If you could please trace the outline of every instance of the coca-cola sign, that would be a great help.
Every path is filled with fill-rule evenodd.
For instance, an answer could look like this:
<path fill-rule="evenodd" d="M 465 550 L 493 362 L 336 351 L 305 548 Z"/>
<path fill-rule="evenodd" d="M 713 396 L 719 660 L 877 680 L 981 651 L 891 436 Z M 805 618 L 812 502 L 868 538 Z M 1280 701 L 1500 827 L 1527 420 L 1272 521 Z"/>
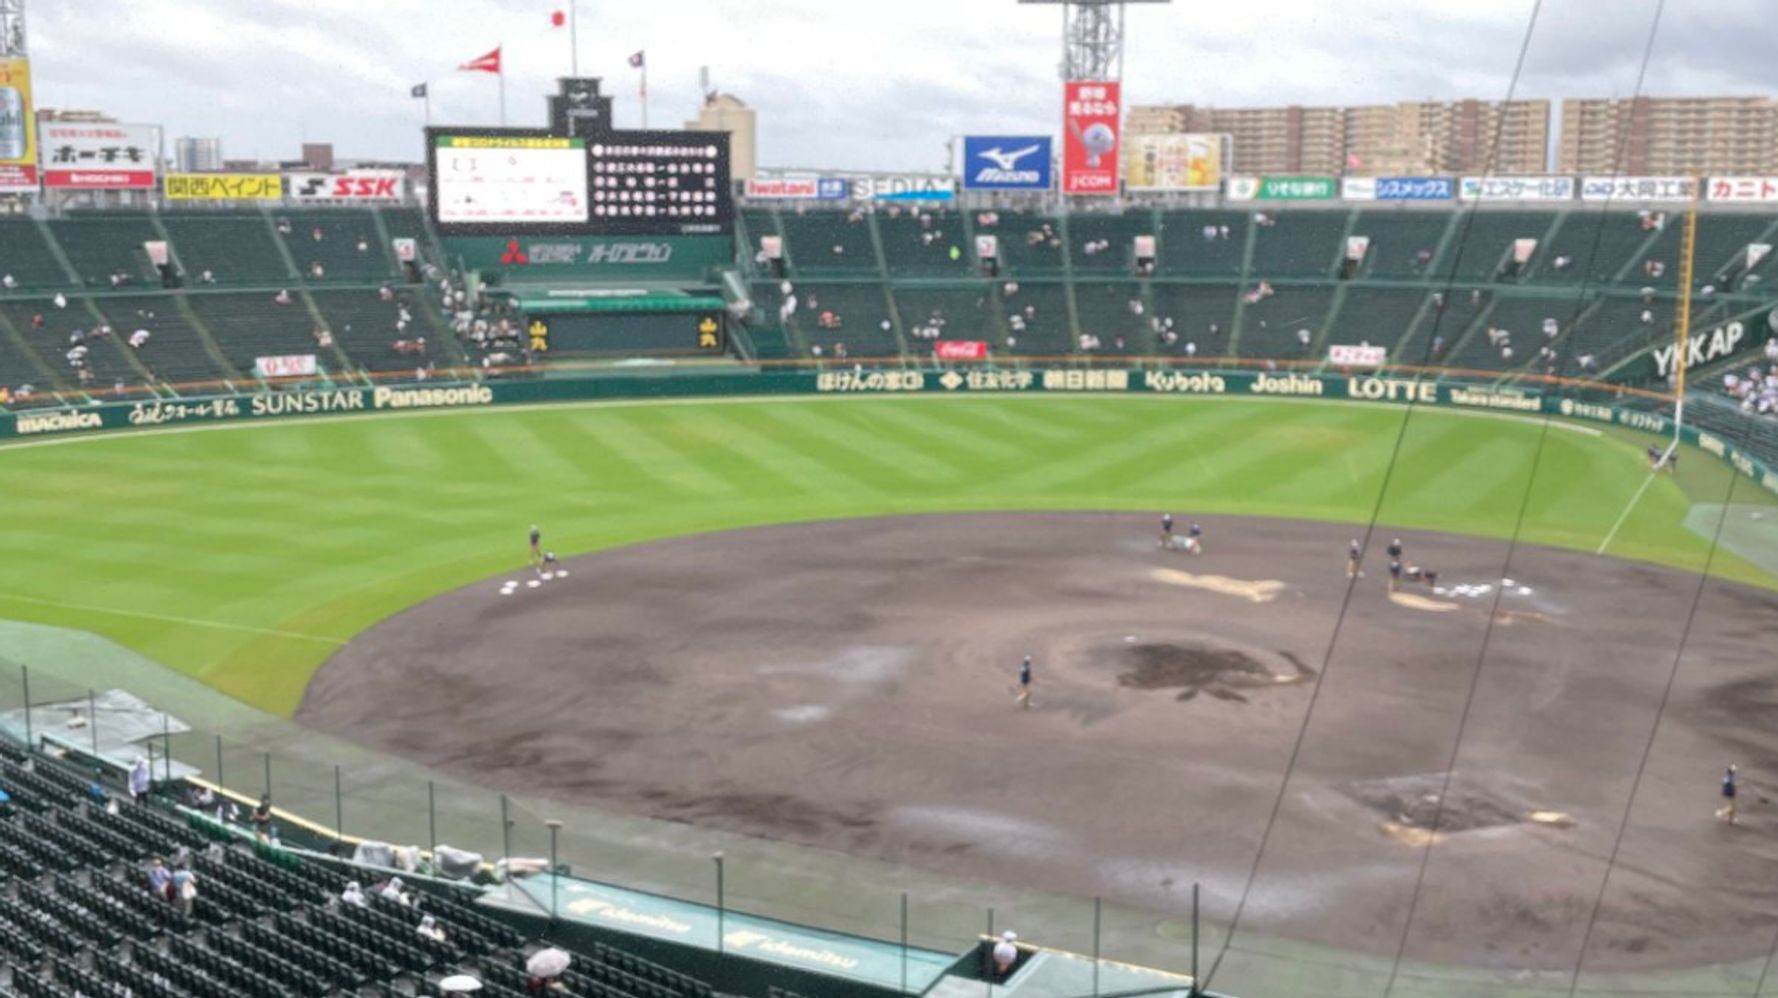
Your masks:
<path fill-rule="evenodd" d="M 960 341 L 938 340 L 934 345 L 936 358 L 940 360 L 955 361 L 977 361 L 986 360 L 988 356 L 988 344 L 984 341 Z"/>

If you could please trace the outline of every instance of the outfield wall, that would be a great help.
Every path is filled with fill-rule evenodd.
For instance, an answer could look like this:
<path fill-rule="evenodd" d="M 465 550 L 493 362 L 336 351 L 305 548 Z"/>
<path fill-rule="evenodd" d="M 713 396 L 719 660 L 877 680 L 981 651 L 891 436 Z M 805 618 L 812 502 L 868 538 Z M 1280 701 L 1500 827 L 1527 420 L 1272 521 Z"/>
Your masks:
<path fill-rule="evenodd" d="M 627 399 L 788 395 L 880 395 L 1151 394 L 1183 396 L 1337 400 L 1501 412 L 1614 425 L 1667 437 L 1674 432 L 1674 420 L 1660 413 L 1616 405 L 1606 390 L 1578 396 L 1421 377 L 1381 375 L 1337 375 L 1231 370 L 1155 370 L 1071 367 L 1042 369 L 736 370 L 662 376 L 638 375 L 543 380 L 440 383 L 435 386 L 389 386 L 269 391 L 216 397 L 101 404 L 86 407 L 0 413 L 0 441 L 77 435 L 104 431 L 333 414 L 476 408 L 510 404 Z M 1716 456 L 1767 490 L 1778 495 L 1778 467 L 1720 435 L 1688 425 L 1681 428 L 1682 440 Z"/>

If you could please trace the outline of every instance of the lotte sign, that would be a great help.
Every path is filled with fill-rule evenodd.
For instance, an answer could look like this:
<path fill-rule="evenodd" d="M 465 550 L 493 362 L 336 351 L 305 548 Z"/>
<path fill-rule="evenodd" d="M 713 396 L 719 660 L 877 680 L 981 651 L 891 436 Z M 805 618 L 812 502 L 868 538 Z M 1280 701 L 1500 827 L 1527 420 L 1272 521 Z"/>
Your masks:
<path fill-rule="evenodd" d="M 1121 84 L 1116 81 L 1069 81 L 1065 83 L 1062 193 L 1078 195 L 1117 195 L 1120 168 Z"/>

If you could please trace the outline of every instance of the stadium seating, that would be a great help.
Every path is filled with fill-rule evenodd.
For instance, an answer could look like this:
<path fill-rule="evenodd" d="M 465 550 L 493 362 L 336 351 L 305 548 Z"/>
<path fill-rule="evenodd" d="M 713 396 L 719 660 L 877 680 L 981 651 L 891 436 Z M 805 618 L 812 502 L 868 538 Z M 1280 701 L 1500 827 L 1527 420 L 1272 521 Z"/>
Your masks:
<path fill-rule="evenodd" d="M 1449 210 L 1429 211 L 1402 208 L 1393 210 L 1368 210 L 1360 212 L 1352 227 L 1352 235 L 1368 237 L 1370 241 L 1365 261 L 1355 276 L 1363 278 L 1396 279 L 1431 279 L 1441 274 L 1439 249 L 1460 216 Z M 1431 256 L 1425 263 L 1420 261 L 1422 250 Z"/>
<path fill-rule="evenodd" d="M 1234 278 L 1242 274 L 1250 216 L 1248 212 L 1224 210 L 1174 210 L 1161 213 L 1162 239 L 1157 273 L 1169 275 L 1189 275 Z"/>
<path fill-rule="evenodd" d="M 1325 278 L 1334 275 L 1344 248 L 1342 241 L 1350 216 L 1344 211 L 1306 210 L 1293 212 L 1266 212 L 1266 224 L 1254 223 L 1253 250 L 1249 272 L 1252 278 L 1274 281 L 1280 278 Z"/>
<path fill-rule="evenodd" d="M 0 274 L 11 274 L 19 290 L 28 290 L 68 286 L 68 277 L 54 256 L 37 223 L 27 218 L 11 217 L 0 220 Z"/>
<path fill-rule="evenodd" d="M 91 288 L 110 288 L 112 274 L 127 275 L 133 282 L 158 286 L 159 276 L 148 259 L 144 243 L 163 239 L 161 233 L 146 216 L 138 214 L 102 213 L 89 215 L 74 215 L 50 221 L 48 227 L 82 283 Z"/>
<path fill-rule="evenodd" d="M 1002 274 L 1016 278 L 1059 277 L 1064 274 L 1067 254 L 1065 224 L 1061 217 L 1031 213 L 1005 211 L 998 213 L 998 224 L 987 228 L 978 228 L 978 232 L 991 232 L 997 235 L 1003 264 Z"/>
<path fill-rule="evenodd" d="M 1272 294 L 1255 303 L 1247 304 L 1241 314 L 1235 345 L 1240 356 L 1303 359 L 1311 358 L 1320 342 L 1333 295 L 1333 289 L 1325 284 L 1302 285 L 1276 285 Z M 1305 329 L 1310 336 L 1305 344 L 1300 335 Z"/>
<path fill-rule="evenodd" d="M 932 351 L 930 339 L 986 341 L 996 348 L 1004 347 L 1004 333 L 995 313 L 997 308 L 993 288 L 982 283 L 970 288 L 901 287 L 894 292 L 898 309 L 909 332 L 909 348 L 917 355 L 929 355 Z M 939 335 L 935 337 L 916 335 L 916 329 L 937 328 Z"/>
<path fill-rule="evenodd" d="M 879 272 L 879 263 L 873 242 L 870 225 L 863 213 L 849 213 L 827 210 L 775 212 L 785 237 L 786 251 L 793 273 L 805 277 L 820 277 L 874 274 Z"/>
<path fill-rule="evenodd" d="M 96 298 L 93 304 L 114 330 L 114 338 L 127 347 L 128 338 L 139 329 L 150 333 L 148 342 L 135 351 L 137 360 L 159 380 L 176 383 L 213 381 L 226 376 L 211 356 L 201 334 L 182 312 L 175 297 L 130 295 Z"/>
<path fill-rule="evenodd" d="M 900 277 L 966 277 L 974 273 L 974 253 L 963 214 L 939 207 L 877 212 L 873 217 L 879 231 L 885 262 L 890 275 Z"/>
<path fill-rule="evenodd" d="M 1133 245 L 1136 235 L 1156 235 L 1157 223 L 1153 212 L 1148 210 L 1134 210 L 1121 213 L 1086 213 L 1072 215 L 1068 220 L 1072 267 L 1076 273 L 1131 275 L 1134 271 Z"/>
<path fill-rule="evenodd" d="M 486 994 L 529 995 L 524 958 L 535 944 L 516 928 L 442 887 L 423 889 L 406 904 L 372 894 L 363 908 L 338 901 L 347 875 L 284 849 L 262 854 L 232 839 L 216 843 L 157 802 L 119 801 L 111 811 L 92 801 L 84 788 L 88 779 L 57 759 L 8 744 L 0 755 L 0 784 L 17 808 L 0 822 L 0 996 L 142 998 L 280 998 L 350 994 L 430 995 L 439 977 L 468 972 L 483 980 Z M 707 982 L 601 942 L 577 952 L 558 992 L 579 998 L 712 998 Z M 151 856 L 190 863 L 198 893 L 187 909 L 149 890 L 146 862 Z M 446 933 L 443 942 L 423 938 L 415 931 L 423 911 Z"/>
<path fill-rule="evenodd" d="M 187 286 L 197 286 L 204 272 L 209 271 L 218 285 L 275 285 L 292 283 L 295 278 L 275 242 L 269 220 L 259 213 L 212 213 L 208 214 L 176 214 L 164 216 L 163 223 L 176 248 Z"/>
<path fill-rule="evenodd" d="M 289 222 L 291 231 L 282 238 L 303 280 L 312 283 L 363 283 L 392 279 L 395 274 L 391 255 L 378 231 L 376 215 L 368 211 L 354 210 L 281 212 L 278 217 Z M 312 266 L 321 265 L 322 277 L 314 277 Z"/>
<path fill-rule="evenodd" d="M 1098 337 L 1100 346 L 1093 352 L 1104 355 L 1152 353 L 1154 338 L 1150 325 L 1148 307 L 1139 284 L 1132 281 L 1097 281 L 1079 283 L 1076 288 L 1076 306 L 1082 334 Z"/>

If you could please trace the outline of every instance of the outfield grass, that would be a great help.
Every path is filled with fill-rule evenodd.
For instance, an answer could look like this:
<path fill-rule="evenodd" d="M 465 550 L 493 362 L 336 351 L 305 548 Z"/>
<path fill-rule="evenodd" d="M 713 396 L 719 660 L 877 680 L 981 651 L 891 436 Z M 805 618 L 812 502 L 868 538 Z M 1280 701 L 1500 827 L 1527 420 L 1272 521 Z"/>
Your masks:
<path fill-rule="evenodd" d="M 0 532 L 0 616 L 95 631 L 273 713 L 293 711 L 310 674 L 339 644 L 380 619 L 431 596 L 524 563 L 528 525 L 543 525 L 546 547 L 564 555 L 660 537 L 776 522 L 914 512 L 1010 509 L 1125 509 L 1361 521 L 1369 518 L 1406 410 L 1381 406 L 1135 397 L 742 400 L 387 415 L 116 435 L 0 448 L 7 530 Z M 1527 483 L 1540 426 L 1530 421 L 1424 408 L 1413 413 L 1380 513 L 1384 524 L 1494 536 L 1510 533 Z M 1594 551 L 1648 476 L 1637 437 L 1554 428 L 1529 498 L 1526 540 Z M 1719 463 L 1697 453 L 1679 478 L 1659 477 L 1622 524 L 1610 552 L 1699 571 L 1709 545 L 1679 525 L 1692 502 L 1722 500 L 1731 477 Z M 1725 551 L 1713 565 L 1722 576 L 1778 588 L 1778 581 Z M 1740 485 L 1735 501 L 1770 501 L 1756 487 Z"/>

